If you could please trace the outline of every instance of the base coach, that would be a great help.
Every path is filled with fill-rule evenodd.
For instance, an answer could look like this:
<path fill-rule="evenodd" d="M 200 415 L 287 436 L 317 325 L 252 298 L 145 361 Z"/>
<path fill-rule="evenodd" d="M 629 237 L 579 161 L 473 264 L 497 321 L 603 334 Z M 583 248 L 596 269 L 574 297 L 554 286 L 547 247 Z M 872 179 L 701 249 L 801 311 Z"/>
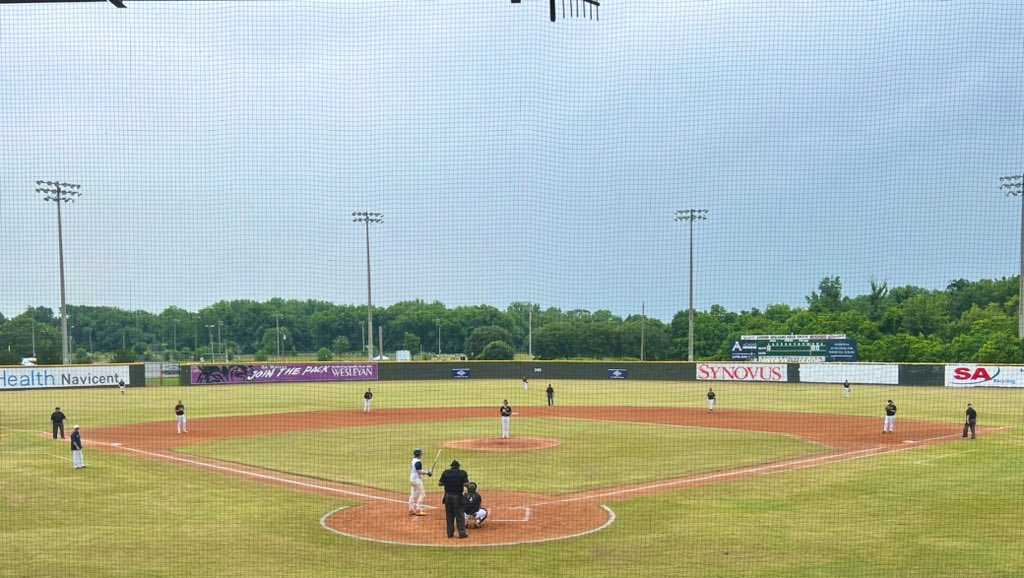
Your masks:
<path fill-rule="evenodd" d="M 466 529 L 464 513 L 464 498 L 463 494 L 464 486 L 470 481 L 467 472 L 460 469 L 460 463 L 454 459 L 448 469 L 443 472 L 439 481 L 439 485 L 444 487 L 444 496 L 443 500 L 446 514 L 446 528 L 448 538 L 453 538 L 456 524 L 458 528 L 459 538 L 468 538 Z"/>

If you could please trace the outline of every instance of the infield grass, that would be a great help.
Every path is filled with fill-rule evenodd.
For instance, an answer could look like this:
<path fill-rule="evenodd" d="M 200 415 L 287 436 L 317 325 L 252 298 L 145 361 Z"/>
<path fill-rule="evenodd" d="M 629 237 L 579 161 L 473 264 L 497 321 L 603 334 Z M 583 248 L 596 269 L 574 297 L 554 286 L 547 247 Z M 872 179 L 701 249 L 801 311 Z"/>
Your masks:
<path fill-rule="evenodd" d="M 750 465 L 821 452 L 824 447 L 785 435 L 644 424 L 524 418 L 512 420 L 515 435 L 556 438 L 562 443 L 557 447 L 535 451 L 506 453 L 445 449 L 435 473 L 439 474 L 456 457 L 484 491 L 494 489 L 550 493 L 560 493 L 651 481 L 695 473 Z M 180 448 L 185 453 L 324 479 L 402 492 L 407 491 L 412 448 L 424 448 L 424 468 L 429 468 L 437 449 L 450 440 L 495 437 L 497 420 L 465 420 L 348 428 L 328 431 L 312 431 L 222 440 Z M 428 491 L 437 487 L 436 481 L 427 483 Z"/>

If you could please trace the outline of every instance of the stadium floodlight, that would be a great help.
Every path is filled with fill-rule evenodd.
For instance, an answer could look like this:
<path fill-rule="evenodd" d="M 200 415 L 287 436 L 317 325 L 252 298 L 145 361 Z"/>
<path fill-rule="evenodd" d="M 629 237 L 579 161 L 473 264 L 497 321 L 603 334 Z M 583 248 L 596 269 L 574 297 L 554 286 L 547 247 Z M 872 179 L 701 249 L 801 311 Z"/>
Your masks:
<path fill-rule="evenodd" d="M 376 224 L 382 223 L 384 214 L 376 212 L 356 211 L 352 213 L 353 221 L 363 223 L 365 228 L 367 273 L 367 333 L 368 339 L 366 339 L 367 344 L 368 360 L 373 360 L 373 321 L 371 264 L 370 253 L 369 227 L 371 223 Z"/>
<path fill-rule="evenodd" d="M 1018 321 L 1018 339 L 1024 339 L 1024 174 L 1000 177 L 1000 190 L 1006 193 L 1007 196 L 1016 197 L 1021 197 L 1021 222 L 1020 231 L 1021 237 L 1020 241 L 1019 284 Z"/>
<path fill-rule="evenodd" d="M 54 202 L 57 209 L 59 269 L 59 276 L 61 307 L 62 353 L 62 363 L 66 365 L 70 362 L 70 351 L 65 281 L 65 271 L 63 245 L 62 220 L 62 204 L 74 202 L 75 198 L 81 196 L 80 185 L 54 181 L 37 180 L 35 191 L 43 195 L 44 201 Z"/>
<path fill-rule="evenodd" d="M 708 210 L 704 209 L 692 209 L 676 210 L 674 220 L 677 221 L 689 221 L 689 297 L 688 320 L 688 361 L 694 361 L 694 318 L 693 295 L 693 272 L 694 268 L 693 249 L 693 225 L 695 221 L 701 221 L 707 219 Z"/>
<path fill-rule="evenodd" d="M 561 0 L 561 18 L 585 18 L 595 20 L 599 20 L 599 14 L 600 0 Z M 557 5 L 556 0 L 549 0 L 549 18 L 551 22 L 555 22 L 557 18 Z M 511 4 L 521 4 L 523 0 L 511 0 Z"/>

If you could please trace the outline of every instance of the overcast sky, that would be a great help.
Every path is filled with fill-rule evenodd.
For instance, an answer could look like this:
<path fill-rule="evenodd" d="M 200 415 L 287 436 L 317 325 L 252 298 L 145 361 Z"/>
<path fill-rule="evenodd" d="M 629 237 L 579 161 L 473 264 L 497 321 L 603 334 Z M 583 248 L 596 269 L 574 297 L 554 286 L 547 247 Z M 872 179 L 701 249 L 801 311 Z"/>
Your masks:
<path fill-rule="evenodd" d="M 550 24 L 543 0 L 486 0 L 282 2 L 132 2 L 122 11 L 105 4 L 0 7 L 0 312 L 10 316 L 30 304 L 59 306 L 55 208 L 32 191 L 37 178 L 82 183 L 85 195 L 64 214 L 69 302 L 157 310 L 172 304 L 193 310 L 221 299 L 286 297 L 365 302 L 364 232 L 351 221 L 351 210 L 383 211 L 386 222 L 373 228 L 375 303 L 421 298 L 451 305 L 524 301 L 565 308 L 609 309 L 623 316 L 640 310 L 664 319 L 686 306 L 687 228 L 671 219 L 675 208 L 708 208 L 709 220 L 696 226 L 696 305 L 744 309 L 774 303 L 801 304 L 823 275 L 841 275 L 848 293 L 863 293 L 871 279 L 940 288 L 953 279 L 1016 275 L 1020 208 L 998 192 L 998 176 L 1024 171 L 1024 2 L 842 2 L 605 0 L 599 22 L 567 19 Z"/>

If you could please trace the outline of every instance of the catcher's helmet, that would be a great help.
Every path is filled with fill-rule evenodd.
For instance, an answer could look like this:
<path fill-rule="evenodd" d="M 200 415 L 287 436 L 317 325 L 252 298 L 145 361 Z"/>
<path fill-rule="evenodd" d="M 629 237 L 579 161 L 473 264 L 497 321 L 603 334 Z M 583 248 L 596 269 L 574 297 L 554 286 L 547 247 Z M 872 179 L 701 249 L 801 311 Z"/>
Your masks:
<path fill-rule="evenodd" d="M 471 493 L 475 493 L 477 490 L 477 484 L 474 482 L 469 482 L 466 486 L 467 490 Z"/>

